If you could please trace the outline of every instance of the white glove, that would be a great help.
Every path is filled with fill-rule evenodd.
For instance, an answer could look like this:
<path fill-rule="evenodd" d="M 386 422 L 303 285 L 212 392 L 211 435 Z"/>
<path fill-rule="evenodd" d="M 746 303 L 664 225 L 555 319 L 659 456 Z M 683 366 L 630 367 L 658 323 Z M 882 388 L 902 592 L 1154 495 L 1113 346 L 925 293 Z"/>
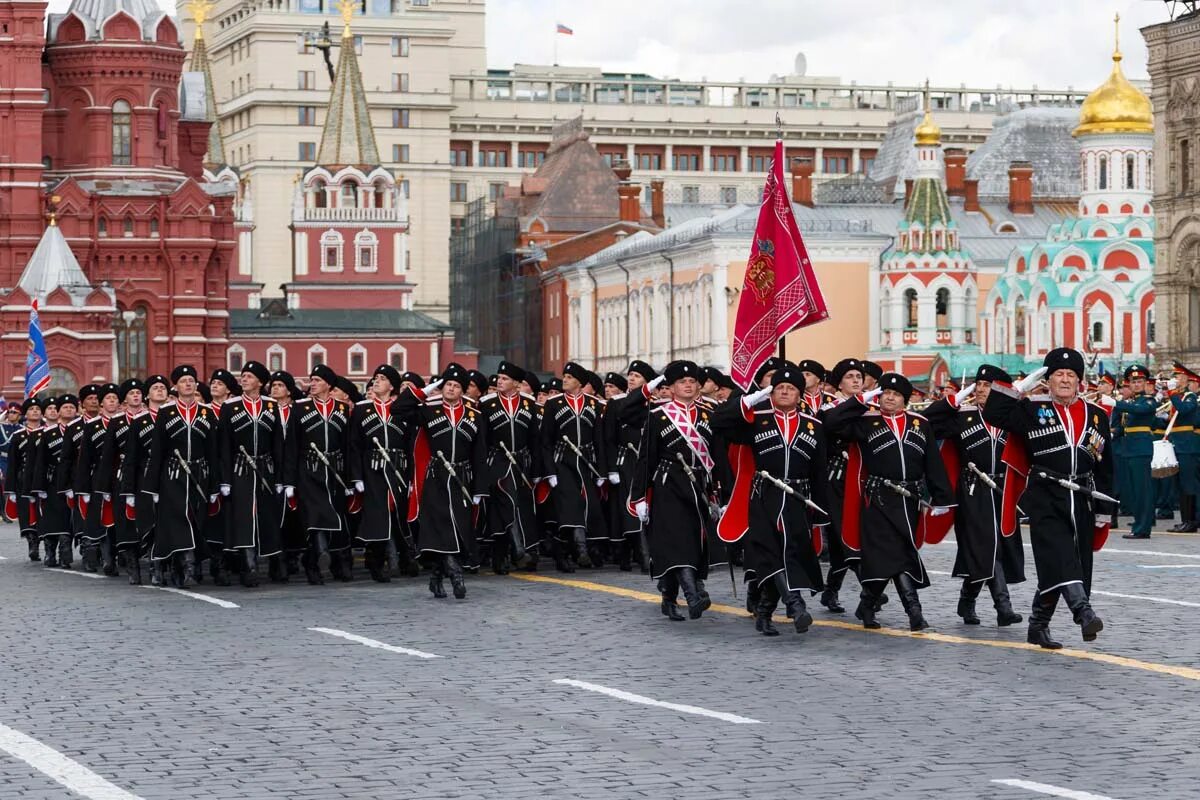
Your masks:
<path fill-rule="evenodd" d="M 284 489 L 283 485 L 277 484 L 274 486 L 276 494 L 280 494 L 283 493 Z"/>
<path fill-rule="evenodd" d="M 485 497 L 482 495 L 475 495 L 472 499 L 472 504 L 477 507 Z"/>
<path fill-rule="evenodd" d="M 345 489 L 343 494 L 347 497 L 350 497 L 354 495 L 356 491 L 356 489 Z"/>
<path fill-rule="evenodd" d="M 951 508 L 947 507 L 932 507 L 929 511 L 929 515 L 932 517 L 936 517 L 944 515 L 950 513 Z"/>
<path fill-rule="evenodd" d="M 67 499 L 74 499 L 75 495 L 74 491 L 71 489 L 69 489 L 65 492 Z"/>
<path fill-rule="evenodd" d="M 1168 390 L 1173 391 L 1177 389 L 1178 385 L 1178 381 L 1173 377 L 1167 381 L 1167 386 Z"/>
<path fill-rule="evenodd" d="M 229 496 L 231 492 L 231 487 L 227 484 L 221 484 L 219 487 L 219 491 L 222 496 Z"/>
<path fill-rule="evenodd" d="M 548 479 L 549 484 L 552 489 L 557 487 L 558 481 L 556 476 L 552 475 Z"/>
<path fill-rule="evenodd" d="M 148 493 L 149 496 L 154 504 L 157 504 L 159 501 L 159 495 L 156 493 Z"/>
<path fill-rule="evenodd" d="M 1023 395 L 1033 389 L 1048 371 L 1048 368 L 1043 366 L 1039 368 L 1022 380 L 1014 384 L 1014 389 Z"/>
<path fill-rule="evenodd" d="M 773 391 L 773 387 L 766 387 L 743 396 L 747 408 L 753 407 L 771 395 Z"/>
<path fill-rule="evenodd" d="M 442 379 L 438 379 L 428 383 L 423 391 L 427 393 L 432 392 L 436 390 L 441 386 L 444 381 Z"/>
<path fill-rule="evenodd" d="M 605 483 L 606 479 L 602 477 L 596 479 L 596 486 L 599 487 L 603 487 Z"/>
<path fill-rule="evenodd" d="M 35 492 L 36 495 L 41 499 L 46 499 L 48 494 L 44 491 L 40 491 L 40 490 Z"/>
<path fill-rule="evenodd" d="M 955 393 L 954 400 L 956 406 L 962 404 L 974 391 L 976 387 L 975 382 Z"/>
<path fill-rule="evenodd" d="M 6 497 L 8 501 L 10 501 L 15 502 L 16 498 L 16 494 L 9 492 L 11 493 L 6 493 Z"/>
<path fill-rule="evenodd" d="M 209 496 L 209 503 L 211 504 L 216 502 L 217 500 L 218 495 L 217 494 L 213 494 Z"/>
<path fill-rule="evenodd" d="M 135 507 L 136 502 L 134 496 L 126 496 L 125 501 L 126 506 L 131 508 Z"/>
<path fill-rule="evenodd" d="M 653 391 L 657 389 L 665 380 L 666 375 L 659 375 L 659 376 L 650 381 L 646 385 L 649 391 Z"/>
<path fill-rule="evenodd" d="M 354 489 L 359 493 L 365 493 L 365 486 L 363 481 L 359 480 L 354 482 Z"/>
<path fill-rule="evenodd" d="M 649 508 L 647 503 L 643 499 L 635 504 L 635 511 L 640 521 L 647 524 L 649 517 Z"/>
<path fill-rule="evenodd" d="M 880 395 L 884 389 L 877 387 L 868 391 L 863 394 L 863 402 L 865 403 L 869 402 Z"/>
<path fill-rule="evenodd" d="M 285 499 L 293 499 L 295 492 L 295 490 L 293 486 L 285 486 L 284 489 Z"/>
<path fill-rule="evenodd" d="M 619 473 L 615 472 L 609 472 L 607 478 L 609 483 L 613 485 L 618 485 L 620 482 L 620 477 Z"/>
<path fill-rule="evenodd" d="M 102 493 L 102 497 L 105 502 L 110 502 L 111 500 L 111 495 L 107 493 Z"/>

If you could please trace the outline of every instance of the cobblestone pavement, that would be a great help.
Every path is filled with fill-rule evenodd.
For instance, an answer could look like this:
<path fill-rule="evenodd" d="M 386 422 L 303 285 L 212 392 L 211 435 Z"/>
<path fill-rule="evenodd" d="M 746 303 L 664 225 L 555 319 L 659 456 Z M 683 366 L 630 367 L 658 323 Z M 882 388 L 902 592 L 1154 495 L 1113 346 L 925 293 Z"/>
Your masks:
<path fill-rule="evenodd" d="M 1123 800 L 1198 797 L 1200 773 L 1200 640 L 1196 604 L 1200 605 L 1200 537 L 1156 535 L 1150 542 L 1112 539 L 1097 564 L 1094 605 L 1107 624 L 1098 642 L 1084 644 L 1062 608 L 1052 629 L 1071 649 L 1123 657 L 1106 661 L 993 645 L 1024 642 L 1024 625 L 997 629 L 986 598 L 979 602 L 984 625 L 968 629 L 953 615 L 958 583 L 943 574 L 921 595 L 928 619 L 947 640 L 819 625 L 802 637 L 781 623 L 782 637 L 763 639 L 743 612 L 712 610 L 700 620 L 671 624 L 643 594 L 654 592 L 649 578 L 608 568 L 560 576 L 544 560 L 541 582 L 489 575 L 468 576 L 468 600 L 433 600 L 422 579 L 311 586 L 197 587 L 196 591 L 238 604 L 228 609 L 177 594 L 130 587 L 122 579 L 84 578 L 27 562 L 13 526 L 0 526 L 0 774 L 0 799 L 78 797 L 5 747 L 5 730 L 19 731 L 49 746 L 136 798 L 681 798 L 815 797 L 826 798 L 1037 798 L 1053 787 Z M 590 691 L 558 680 L 570 680 L 758 721 L 745 724 Z M 952 541 L 924 551 L 930 570 L 948 572 L 955 553 Z M 724 572 L 708 581 L 716 603 L 737 606 Z M 894 591 L 880 620 L 897 628 L 905 621 Z M 1027 615 L 1033 581 L 1012 588 L 1017 609 Z M 851 619 L 813 609 L 818 621 Z"/>

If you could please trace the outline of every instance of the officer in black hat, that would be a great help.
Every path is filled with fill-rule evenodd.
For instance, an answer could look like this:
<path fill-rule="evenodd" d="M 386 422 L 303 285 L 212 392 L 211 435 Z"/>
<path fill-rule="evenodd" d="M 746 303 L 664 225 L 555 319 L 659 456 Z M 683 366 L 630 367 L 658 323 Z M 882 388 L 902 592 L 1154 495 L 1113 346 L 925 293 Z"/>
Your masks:
<path fill-rule="evenodd" d="M 610 529 L 612 541 L 617 542 L 617 562 L 622 571 L 632 570 L 633 561 L 637 561 L 643 574 L 650 571 L 648 546 L 645 541 L 645 526 L 628 503 L 628 495 L 638 456 L 642 433 L 648 414 L 648 395 L 644 388 L 659 377 L 657 371 L 645 361 L 634 359 L 629 365 L 625 373 L 626 389 L 624 396 L 611 398 L 604 416 L 605 455 L 610 498 Z"/>
<path fill-rule="evenodd" d="M 28 555 L 31 561 L 41 561 L 37 528 L 37 514 L 29 487 L 37 444 L 38 433 L 42 428 L 42 406 L 36 398 L 28 398 L 20 407 L 23 420 L 22 427 L 11 436 L 8 446 L 8 465 L 4 477 L 4 489 L 6 497 L 6 515 L 17 522 L 22 538 L 26 538 Z"/>
<path fill-rule="evenodd" d="M 291 575 L 299 574 L 301 557 L 308 548 L 308 537 L 300 518 L 295 490 L 296 475 L 292 464 L 286 458 L 281 464 L 281 481 L 284 486 L 283 495 L 278 499 L 282 541 L 284 552 L 269 559 L 268 573 L 272 582 L 286 583 Z M 276 403 L 285 453 L 289 439 L 294 434 L 295 424 L 293 415 L 295 401 L 303 395 L 299 390 L 294 376 L 287 371 L 279 370 L 271 373 L 268 389 L 269 395 Z"/>

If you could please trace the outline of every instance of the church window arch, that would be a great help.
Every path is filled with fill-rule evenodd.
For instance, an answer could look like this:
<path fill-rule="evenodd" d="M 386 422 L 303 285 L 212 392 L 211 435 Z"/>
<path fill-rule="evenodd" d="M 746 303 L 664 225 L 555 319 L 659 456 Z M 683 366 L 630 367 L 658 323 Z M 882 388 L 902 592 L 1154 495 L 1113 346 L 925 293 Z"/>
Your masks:
<path fill-rule="evenodd" d="M 341 190 L 339 206 L 345 208 L 354 208 L 358 206 L 359 194 L 359 187 L 356 181 L 351 180 L 347 180 L 341 184 Z"/>
<path fill-rule="evenodd" d="M 1098 189 L 1105 190 L 1108 188 L 1108 173 L 1109 161 L 1107 155 L 1101 155 L 1098 159 Z"/>
<path fill-rule="evenodd" d="M 319 344 L 314 344 L 307 350 L 308 368 L 310 374 L 316 366 L 328 363 L 328 356 L 326 348 Z"/>
<path fill-rule="evenodd" d="M 395 343 L 387 350 L 388 363 L 395 369 L 403 373 L 407 368 L 407 350 L 401 343 Z"/>
<path fill-rule="evenodd" d="M 1125 157 L 1125 189 L 1134 189 L 1136 182 L 1136 156 L 1128 153 Z"/>
<path fill-rule="evenodd" d="M 117 100 L 112 107 L 112 165 L 132 165 L 132 112 L 129 103 L 124 100 Z"/>
<path fill-rule="evenodd" d="M 236 344 L 230 346 L 227 350 L 227 369 L 236 375 L 240 373 L 246 361 L 246 352 L 244 348 Z"/>
<path fill-rule="evenodd" d="M 314 208 L 324 208 L 328 206 L 327 185 L 323 179 L 318 179 L 312 184 L 313 204 Z"/>
<path fill-rule="evenodd" d="M 342 236 L 337 230 L 329 230 L 322 234 L 320 241 L 321 259 L 321 272 L 341 272 L 343 268 L 343 249 L 344 241 Z"/>
<path fill-rule="evenodd" d="M 286 369 L 286 351 L 284 347 L 278 344 L 272 344 L 267 351 L 267 366 L 270 371 L 274 372 Z"/>
<path fill-rule="evenodd" d="M 918 327 L 919 323 L 919 304 L 917 290 L 910 288 L 904 291 L 905 315 L 905 324 L 907 329 L 914 329 Z"/>
<path fill-rule="evenodd" d="M 936 326 L 939 329 L 949 328 L 949 320 L 950 292 L 948 288 L 942 287 L 937 290 L 935 297 Z"/>
<path fill-rule="evenodd" d="M 146 374 L 148 341 L 147 331 L 148 309 L 145 304 L 139 304 L 130 309 L 120 305 L 113 317 L 112 326 L 115 338 L 118 377 L 121 381 Z"/>
<path fill-rule="evenodd" d="M 365 229 L 355 235 L 355 271 L 362 272 L 373 272 L 377 271 L 378 255 L 378 239 L 374 233 L 369 230 Z"/>
<path fill-rule="evenodd" d="M 1176 274 L 1187 281 L 1188 287 L 1187 310 L 1188 332 L 1187 337 L 1189 348 L 1200 348 L 1200 238 L 1191 238 L 1179 248 L 1179 259 Z"/>
<path fill-rule="evenodd" d="M 134 234 L 134 222 L 132 216 L 128 214 L 126 214 L 123 219 L 122 224 L 122 235 L 125 237 L 132 237 Z"/>
<path fill-rule="evenodd" d="M 349 375 L 365 375 L 367 371 L 367 349 L 359 343 L 355 343 L 347 349 L 347 371 Z"/>

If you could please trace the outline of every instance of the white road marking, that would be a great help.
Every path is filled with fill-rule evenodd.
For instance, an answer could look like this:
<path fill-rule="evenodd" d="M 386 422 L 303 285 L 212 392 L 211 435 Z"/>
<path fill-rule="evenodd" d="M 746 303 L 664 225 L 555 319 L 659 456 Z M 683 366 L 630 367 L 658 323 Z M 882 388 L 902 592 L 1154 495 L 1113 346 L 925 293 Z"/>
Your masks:
<path fill-rule="evenodd" d="M 423 651 L 388 644 L 351 633 L 339 630 L 320 627 L 312 627 L 307 630 L 323 633 L 373 648 L 401 654 L 409 655 L 425 659 L 441 658 L 439 655 Z"/>
<path fill-rule="evenodd" d="M 55 567 L 48 567 L 46 571 L 58 574 L 65 574 L 94 579 L 104 579 L 108 577 L 100 573 L 93 573 L 81 571 L 73 569 L 68 570 Z"/>
<path fill-rule="evenodd" d="M 1164 551 L 1118 548 L 1106 547 L 1100 552 L 1104 554 L 1114 553 L 1134 555 L 1147 555 L 1152 556 L 1175 557 L 1189 559 L 1200 559 L 1200 555 L 1189 554 L 1174 552 Z M 1024 543 L 1024 548 L 1032 550 L 1032 545 L 1028 543 Z"/>
<path fill-rule="evenodd" d="M 1144 569 L 1195 569 L 1200 568 L 1200 565 L 1194 564 L 1190 564 L 1154 565 L 1148 565 L 1140 564 L 1136 567 Z"/>
<path fill-rule="evenodd" d="M 1093 595 L 1105 596 L 1126 599 L 1130 599 L 1148 601 L 1157 603 L 1200 608 L 1200 603 L 1158 597 L 1127 594 L 1102 591 L 1093 589 L 1091 593 Z"/>
<path fill-rule="evenodd" d="M 0 724 L 0 750 L 25 763 L 75 793 L 91 800 L 141 800 L 143 799 L 116 786 L 77 762 L 48 746 L 19 731 Z"/>
<path fill-rule="evenodd" d="M 724 712 L 715 711 L 696 706 L 660 701 L 651 698 L 596 684 L 570 679 L 557 679 L 552 682 L 559 685 L 570 686 L 602 694 L 629 702 L 663 708 L 690 714 L 708 717 L 737 724 L 762 724 L 759 720 L 744 717 Z"/>
<path fill-rule="evenodd" d="M 1033 792 L 1073 800 L 1117 800 L 1114 798 L 1083 791 L 1059 787 L 1047 784 L 1017 779 L 997 779 L 990 782 L 1023 789 Z"/>
<path fill-rule="evenodd" d="M 169 592 L 210 603 L 219 607 L 235 609 L 240 608 L 240 606 L 232 602 L 204 594 L 171 587 L 147 585 L 143 585 L 142 588 Z"/>
<path fill-rule="evenodd" d="M 0 561 L 8 560 L 8 558 L 6 557 L 0 556 Z"/>

